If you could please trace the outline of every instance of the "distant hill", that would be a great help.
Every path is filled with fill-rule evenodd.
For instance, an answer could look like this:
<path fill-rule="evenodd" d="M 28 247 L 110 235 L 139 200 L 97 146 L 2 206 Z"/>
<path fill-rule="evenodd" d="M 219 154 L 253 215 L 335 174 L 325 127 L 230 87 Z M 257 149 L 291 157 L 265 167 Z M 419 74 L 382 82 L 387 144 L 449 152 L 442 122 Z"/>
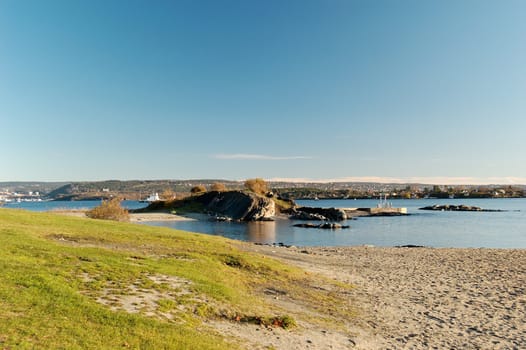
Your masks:
<path fill-rule="evenodd" d="M 229 189 L 241 189 L 243 186 L 242 182 L 225 180 L 204 179 L 206 180 L 131 180 L 127 181 L 113 180 L 93 182 L 74 182 L 66 184 L 48 193 L 48 197 L 53 199 L 72 200 L 93 199 L 108 198 L 114 196 L 137 200 L 147 198 L 150 194 L 157 193 L 161 194 L 166 191 L 170 191 L 176 193 L 189 193 L 192 187 L 199 185 L 203 185 L 209 187 L 215 183 L 222 183 Z"/>
<path fill-rule="evenodd" d="M 33 192 L 39 192 L 42 194 L 46 194 L 69 183 L 69 182 L 21 182 L 14 181 L 16 182 L 0 182 L 0 191 L 5 192 L 17 192 L 26 193 L 30 191 Z"/>
<path fill-rule="evenodd" d="M 380 195 L 388 194 L 390 198 L 421 198 L 426 197 L 448 198 L 452 196 L 456 198 L 524 197 L 526 190 L 526 185 L 490 185 L 480 186 L 476 185 L 450 186 L 427 184 L 395 184 L 354 182 L 310 183 L 288 182 L 268 182 L 268 188 L 285 198 L 294 199 L 328 199 L 351 198 L 376 198 Z M 15 192 L 38 192 L 50 199 L 61 200 L 72 200 L 95 199 L 118 197 L 135 200 L 145 199 L 152 194 L 175 193 L 179 196 L 188 194 L 193 186 L 202 185 L 209 189 L 215 183 L 223 183 L 228 190 L 239 190 L 244 188 L 244 181 L 237 181 L 218 179 L 192 179 L 190 180 L 132 180 L 122 181 L 118 180 L 73 182 L 0 182 L 0 191 Z"/>

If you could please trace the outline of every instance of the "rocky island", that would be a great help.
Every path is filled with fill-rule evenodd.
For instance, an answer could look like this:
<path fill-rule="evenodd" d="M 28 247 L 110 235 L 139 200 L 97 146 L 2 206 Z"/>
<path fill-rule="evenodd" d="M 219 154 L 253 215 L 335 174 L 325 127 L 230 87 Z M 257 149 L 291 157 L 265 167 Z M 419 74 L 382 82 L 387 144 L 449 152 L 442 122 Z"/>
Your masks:
<path fill-rule="evenodd" d="M 419 208 L 419 210 L 443 211 L 466 211 L 487 212 L 500 212 L 504 210 L 494 209 L 483 209 L 479 207 L 475 206 L 461 205 L 451 205 L 448 204 L 444 205 L 436 205 Z"/>
<path fill-rule="evenodd" d="M 334 208 L 301 207 L 291 200 L 285 200 L 279 197 L 275 196 L 270 192 L 264 195 L 258 194 L 248 191 L 233 190 L 235 191 L 211 191 L 177 200 L 167 201 L 157 201 L 152 203 L 146 208 L 135 210 L 135 212 L 143 212 L 168 211 L 174 213 L 201 213 L 206 214 L 214 220 L 223 221 L 239 221 L 243 222 L 254 221 L 272 221 L 278 215 L 286 216 L 294 220 L 299 220 L 333 222 L 343 221 L 349 218 L 344 209 Z"/>
<path fill-rule="evenodd" d="M 317 221 L 321 223 L 294 224 L 295 227 L 330 229 L 350 228 L 337 222 L 352 220 L 360 216 L 384 216 L 407 215 L 404 208 L 330 208 L 298 206 L 293 200 L 285 199 L 269 191 L 263 194 L 245 190 L 231 190 L 229 191 L 210 191 L 197 194 L 176 200 L 162 201 L 164 200 L 155 201 L 145 208 L 132 211 L 136 213 L 149 213 L 162 212 L 176 214 L 206 214 L 208 219 L 219 221 L 236 221 L 240 222 L 259 221 L 272 221 L 278 216 L 293 220 L 306 221 Z"/>
<path fill-rule="evenodd" d="M 134 211 L 138 212 L 167 211 L 175 213 L 204 213 L 217 220 L 222 221 L 268 221 L 272 220 L 280 208 L 270 196 L 264 196 L 247 191 L 239 191 L 211 191 L 177 200 L 167 201 L 157 201 L 152 203 L 146 208 Z"/>

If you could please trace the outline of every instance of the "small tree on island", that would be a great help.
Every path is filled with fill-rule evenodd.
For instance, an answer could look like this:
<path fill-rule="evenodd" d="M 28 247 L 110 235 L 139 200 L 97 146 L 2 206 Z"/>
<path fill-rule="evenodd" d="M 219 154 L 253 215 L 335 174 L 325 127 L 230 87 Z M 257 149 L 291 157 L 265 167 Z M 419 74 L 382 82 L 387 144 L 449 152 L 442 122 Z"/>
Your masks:
<path fill-rule="evenodd" d="M 170 201 L 175 199 L 176 197 L 176 193 L 171 189 L 166 189 L 162 192 L 161 197 L 161 199 L 166 201 Z"/>
<path fill-rule="evenodd" d="M 109 220 L 118 221 L 129 221 L 129 214 L 127 210 L 121 206 L 121 200 L 117 198 L 114 198 L 109 200 L 103 200 L 100 205 L 86 212 L 86 216 L 90 218 L 97 219 Z"/>
<path fill-rule="evenodd" d="M 213 185 L 212 183 L 210 190 L 212 191 L 223 192 L 227 191 L 227 190 L 226 186 L 222 183 L 214 183 Z"/>
<path fill-rule="evenodd" d="M 257 178 L 253 179 L 247 179 L 244 184 L 246 189 L 253 192 L 257 194 L 262 194 L 262 195 L 266 194 L 268 190 L 266 181 L 261 178 Z"/>
<path fill-rule="evenodd" d="M 197 185 L 193 187 L 192 187 L 190 191 L 193 194 L 197 194 L 206 192 L 206 187 L 203 185 Z"/>

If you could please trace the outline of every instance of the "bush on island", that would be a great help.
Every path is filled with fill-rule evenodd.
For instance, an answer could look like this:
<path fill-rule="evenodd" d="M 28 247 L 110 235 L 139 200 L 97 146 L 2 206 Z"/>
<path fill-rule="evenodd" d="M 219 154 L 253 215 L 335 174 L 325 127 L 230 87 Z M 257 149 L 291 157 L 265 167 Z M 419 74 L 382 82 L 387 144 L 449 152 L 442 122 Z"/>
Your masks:
<path fill-rule="evenodd" d="M 197 194 L 206 192 L 206 187 L 203 185 L 197 185 L 193 187 L 192 187 L 190 191 L 193 194 Z"/>
<path fill-rule="evenodd" d="M 103 201 L 100 206 L 98 206 L 86 212 L 86 216 L 90 218 L 97 219 L 109 220 L 118 221 L 129 221 L 129 214 L 127 210 L 121 206 L 121 201 L 117 197 L 112 199 Z"/>
<path fill-rule="evenodd" d="M 253 192 L 257 194 L 266 194 L 268 190 L 267 188 L 267 184 L 265 180 L 261 178 L 257 178 L 253 179 L 247 179 L 244 184 L 246 189 Z"/>
<path fill-rule="evenodd" d="M 227 190 L 226 186 L 222 183 L 213 183 L 210 189 L 212 191 L 223 192 L 227 191 Z"/>

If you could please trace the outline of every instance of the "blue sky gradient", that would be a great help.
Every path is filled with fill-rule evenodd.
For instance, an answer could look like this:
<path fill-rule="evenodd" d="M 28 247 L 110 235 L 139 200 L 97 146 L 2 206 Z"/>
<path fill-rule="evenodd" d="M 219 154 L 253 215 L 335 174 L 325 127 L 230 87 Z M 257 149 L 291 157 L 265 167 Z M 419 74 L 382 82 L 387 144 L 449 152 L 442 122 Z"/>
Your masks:
<path fill-rule="evenodd" d="M 433 180 L 444 182 L 477 182 L 526 183 L 526 20 L 526 1 L 352 1 L 291 1 L 132 1 L 128 0 L 48 1 L 0 0 L 0 120 L 3 143 L 0 153 L 0 180 L 64 180 L 217 178 L 244 179 L 249 177 L 323 179 Z"/>

